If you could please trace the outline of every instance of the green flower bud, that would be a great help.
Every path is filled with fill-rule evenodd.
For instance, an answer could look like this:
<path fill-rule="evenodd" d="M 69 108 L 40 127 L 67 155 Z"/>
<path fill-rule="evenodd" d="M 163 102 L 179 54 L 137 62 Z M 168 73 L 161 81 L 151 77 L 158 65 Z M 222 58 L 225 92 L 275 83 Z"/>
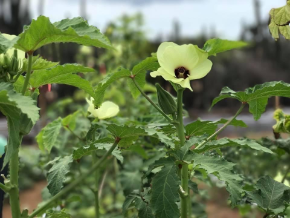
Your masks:
<path fill-rule="evenodd" d="M 276 109 L 278 110 L 275 110 L 273 117 L 277 122 L 281 120 L 282 119 L 284 119 L 284 115 L 285 116 L 282 110 L 280 109 Z"/>
<path fill-rule="evenodd" d="M 155 86 L 156 86 L 158 98 L 158 102 L 160 107 L 165 114 L 172 114 L 176 112 L 177 110 L 177 106 L 176 102 L 172 96 L 171 94 L 166 91 L 157 83 Z"/>

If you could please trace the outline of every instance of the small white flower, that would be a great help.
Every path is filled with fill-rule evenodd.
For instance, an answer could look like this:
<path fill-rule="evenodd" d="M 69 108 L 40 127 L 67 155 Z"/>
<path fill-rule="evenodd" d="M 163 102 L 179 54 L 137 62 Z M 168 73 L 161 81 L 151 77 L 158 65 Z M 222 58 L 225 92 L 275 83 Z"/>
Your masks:
<path fill-rule="evenodd" d="M 93 103 L 93 99 L 86 99 L 89 105 L 88 110 L 88 111 L 92 116 L 101 120 L 104 119 L 110 118 L 116 116 L 119 112 L 119 106 L 114 103 L 110 101 L 106 101 L 99 107 L 101 108 L 96 109 Z"/>
<path fill-rule="evenodd" d="M 159 47 L 157 51 L 157 56 L 160 67 L 157 71 L 151 72 L 151 77 L 162 76 L 166 80 L 180 85 L 181 87 L 186 88 L 192 89 L 190 85 L 190 80 L 200 79 L 208 74 L 212 66 L 212 62 L 208 58 L 208 53 L 199 48 L 195 45 L 190 44 L 186 45 L 178 45 L 172 42 L 163 42 Z"/>

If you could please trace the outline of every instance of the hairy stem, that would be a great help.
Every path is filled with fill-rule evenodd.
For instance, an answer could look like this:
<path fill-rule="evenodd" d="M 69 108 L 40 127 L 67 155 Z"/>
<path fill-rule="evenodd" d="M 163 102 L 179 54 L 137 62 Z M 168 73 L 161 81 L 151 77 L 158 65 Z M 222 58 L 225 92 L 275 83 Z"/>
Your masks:
<path fill-rule="evenodd" d="M 185 141 L 185 137 L 183 121 L 183 93 L 184 89 L 179 89 L 177 92 L 177 118 L 178 124 L 176 125 L 178 133 L 178 135 L 180 142 L 179 147 L 176 148 L 178 148 L 182 147 L 184 145 Z"/>
<path fill-rule="evenodd" d="M 90 168 L 87 172 L 82 174 L 83 175 L 79 175 L 79 177 L 70 184 L 63 189 L 57 194 L 54 196 L 43 205 L 34 211 L 29 217 L 30 218 L 36 217 L 38 215 L 42 214 L 47 209 L 51 206 L 50 205 L 60 198 L 68 193 L 77 186 L 81 183 L 88 177 L 105 162 L 106 158 L 110 156 L 113 151 L 117 146 L 120 140 L 121 139 L 117 138 L 116 139 L 114 143 L 111 147 L 97 162 L 93 164 L 92 168 Z"/>
<path fill-rule="evenodd" d="M 17 149 L 12 155 L 10 161 L 10 180 L 12 187 L 9 192 L 10 199 L 10 203 L 12 216 L 14 218 L 20 218 L 21 213 L 20 208 L 19 196 L 18 181 L 19 162 L 19 158 L 18 155 L 19 149 Z"/>
<path fill-rule="evenodd" d="M 180 167 L 181 186 L 183 190 L 184 194 L 180 195 L 181 203 L 181 218 L 189 218 L 191 215 L 189 211 L 191 211 L 190 204 L 190 198 L 188 186 L 188 168 L 187 164 L 182 164 Z M 185 137 L 183 121 L 183 93 L 184 89 L 179 89 L 177 92 L 177 118 L 178 124 L 176 124 L 177 132 L 178 130 L 178 135 L 180 142 L 179 146 L 175 148 L 178 149 L 180 148 L 184 145 L 185 141 Z"/>
<path fill-rule="evenodd" d="M 33 57 L 32 53 L 28 53 L 28 63 L 26 75 L 23 87 L 22 88 L 22 94 L 24 95 L 26 91 L 28 86 L 31 73 L 32 65 L 32 57 Z"/>
<path fill-rule="evenodd" d="M 163 112 L 161 108 L 160 108 L 145 94 L 141 88 L 136 82 L 134 77 L 130 77 L 135 85 L 136 87 L 140 92 L 148 101 L 153 106 L 166 118 L 169 122 L 172 122 L 172 119 Z"/>
<path fill-rule="evenodd" d="M 220 133 L 221 132 L 235 119 L 236 119 L 236 118 L 242 111 L 245 105 L 243 102 L 236 114 L 229 120 L 218 130 L 213 134 L 206 139 L 195 148 L 196 149 L 200 148 L 201 147 L 205 144 L 210 140 Z"/>

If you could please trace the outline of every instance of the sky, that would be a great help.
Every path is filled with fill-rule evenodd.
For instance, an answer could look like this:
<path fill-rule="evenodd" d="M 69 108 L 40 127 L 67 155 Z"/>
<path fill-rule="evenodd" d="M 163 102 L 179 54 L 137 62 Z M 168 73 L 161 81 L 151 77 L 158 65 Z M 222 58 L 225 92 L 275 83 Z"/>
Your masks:
<path fill-rule="evenodd" d="M 144 15 L 145 21 L 145 28 L 147 31 L 147 36 L 152 39 L 158 36 L 162 36 L 165 40 L 172 32 L 173 21 L 178 21 L 181 25 L 180 35 L 185 36 L 194 36 L 199 35 L 203 30 L 209 35 L 213 28 L 219 37 L 235 40 L 241 35 L 241 24 L 251 24 L 255 22 L 255 17 L 254 13 L 253 0 L 87 0 L 87 6 L 86 8 L 88 16 L 89 24 L 96 26 L 103 31 L 109 21 L 115 20 L 123 14 L 133 14 L 140 12 Z M 43 15 L 50 17 L 51 21 L 54 22 L 68 17 L 70 18 L 80 16 L 80 0 L 45 0 L 45 5 Z M 260 0 L 261 4 L 261 15 L 264 20 L 268 20 L 270 8 L 285 6 L 285 0 Z M 38 15 L 38 4 L 39 0 L 31 0 L 32 17 L 35 19 Z"/>

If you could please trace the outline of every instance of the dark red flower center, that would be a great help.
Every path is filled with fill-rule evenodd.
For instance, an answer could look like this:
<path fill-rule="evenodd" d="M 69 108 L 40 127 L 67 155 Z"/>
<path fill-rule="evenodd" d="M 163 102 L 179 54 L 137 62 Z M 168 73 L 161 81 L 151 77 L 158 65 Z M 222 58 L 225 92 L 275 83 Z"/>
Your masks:
<path fill-rule="evenodd" d="M 190 75 L 189 70 L 188 70 L 184 67 L 179 67 L 174 70 L 176 78 L 183 78 L 185 79 Z"/>

